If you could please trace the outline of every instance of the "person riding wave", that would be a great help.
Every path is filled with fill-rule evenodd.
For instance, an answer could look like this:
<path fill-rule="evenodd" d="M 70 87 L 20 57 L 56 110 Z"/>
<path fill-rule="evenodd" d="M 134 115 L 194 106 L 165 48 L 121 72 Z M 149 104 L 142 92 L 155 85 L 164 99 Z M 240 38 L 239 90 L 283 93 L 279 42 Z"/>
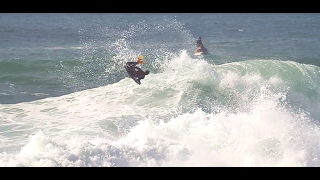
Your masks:
<path fill-rule="evenodd" d="M 198 47 L 202 45 L 202 41 L 200 36 L 197 41 L 197 47 Z"/>
<path fill-rule="evenodd" d="M 150 71 L 148 70 L 144 71 L 140 68 L 135 65 L 141 64 L 145 64 L 146 62 L 142 59 L 145 58 L 141 55 L 140 55 L 137 60 L 136 62 L 127 62 L 126 65 L 125 64 L 127 70 L 129 74 L 137 78 L 137 79 L 139 83 L 137 84 L 140 84 L 140 80 L 146 78 L 144 77 L 150 73 Z"/>
<path fill-rule="evenodd" d="M 199 37 L 197 41 L 196 48 L 196 52 L 201 52 L 206 53 L 207 52 L 207 48 L 205 48 L 202 42 L 201 37 Z"/>

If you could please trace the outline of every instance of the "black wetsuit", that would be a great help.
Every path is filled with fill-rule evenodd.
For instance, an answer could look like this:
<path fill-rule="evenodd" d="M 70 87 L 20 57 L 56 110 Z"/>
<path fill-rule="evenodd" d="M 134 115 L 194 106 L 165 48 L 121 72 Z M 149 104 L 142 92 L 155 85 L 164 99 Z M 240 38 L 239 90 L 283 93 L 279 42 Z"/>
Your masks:
<path fill-rule="evenodd" d="M 199 37 L 199 39 L 197 41 L 197 47 L 196 45 L 197 49 L 197 52 L 201 52 L 201 51 L 206 53 L 207 51 L 207 47 L 206 49 L 202 43 L 201 37 Z"/>
<path fill-rule="evenodd" d="M 202 41 L 200 37 L 197 41 L 197 46 L 201 46 L 202 45 Z"/>
<path fill-rule="evenodd" d="M 129 72 L 132 76 L 137 77 L 140 79 L 144 79 L 145 75 L 145 72 L 141 69 L 138 67 L 135 66 L 139 63 L 135 62 L 128 62 L 127 61 L 126 66 L 128 70 L 128 74 Z"/>

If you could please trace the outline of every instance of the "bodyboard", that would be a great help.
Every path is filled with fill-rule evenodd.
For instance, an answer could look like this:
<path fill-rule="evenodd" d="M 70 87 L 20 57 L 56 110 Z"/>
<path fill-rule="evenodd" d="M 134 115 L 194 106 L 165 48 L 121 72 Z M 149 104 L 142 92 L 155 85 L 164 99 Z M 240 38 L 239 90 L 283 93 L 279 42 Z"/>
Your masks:
<path fill-rule="evenodd" d="M 206 49 L 205 51 L 195 52 L 194 55 L 197 56 L 208 54 L 208 51 Z"/>
<path fill-rule="evenodd" d="M 194 53 L 194 55 L 198 56 L 203 54 L 203 52 L 198 52 Z"/>

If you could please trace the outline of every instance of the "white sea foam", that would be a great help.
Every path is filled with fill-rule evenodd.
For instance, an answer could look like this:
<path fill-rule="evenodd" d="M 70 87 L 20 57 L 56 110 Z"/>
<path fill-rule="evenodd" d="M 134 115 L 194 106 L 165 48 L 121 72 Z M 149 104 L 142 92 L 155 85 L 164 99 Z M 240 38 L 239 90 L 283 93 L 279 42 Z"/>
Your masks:
<path fill-rule="evenodd" d="M 251 62 L 233 63 L 221 65 L 210 64 L 203 59 L 195 59 L 189 56 L 187 51 L 182 51 L 180 55 L 175 58 L 169 59 L 165 65 L 167 69 L 158 73 L 150 73 L 139 86 L 131 79 L 126 77 L 118 82 L 101 87 L 81 91 L 58 97 L 53 97 L 35 101 L 16 104 L 0 105 L 0 112 L 1 122 L 11 122 L 1 124 L 0 166 L 229 166 L 319 166 L 318 155 L 320 151 L 318 139 L 320 134 L 316 123 L 319 112 L 315 110 L 320 104 L 311 100 L 285 77 L 275 73 L 267 75 L 261 69 L 250 70 Z M 302 76 L 309 76 L 313 73 L 302 70 Z M 314 110 L 308 111 L 303 106 L 309 107 L 314 106 Z M 301 108 L 297 105 L 300 101 L 305 103 Z M 303 65 L 295 64 L 301 69 Z M 259 63 L 274 63 L 269 61 Z M 280 67 L 282 62 L 278 62 Z"/>

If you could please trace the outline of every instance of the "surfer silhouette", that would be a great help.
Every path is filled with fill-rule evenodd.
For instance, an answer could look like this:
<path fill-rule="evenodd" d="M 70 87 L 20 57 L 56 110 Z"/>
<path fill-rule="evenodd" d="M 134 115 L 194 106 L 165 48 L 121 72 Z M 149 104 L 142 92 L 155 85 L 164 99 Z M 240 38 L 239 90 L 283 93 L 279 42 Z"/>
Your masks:
<path fill-rule="evenodd" d="M 135 62 L 127 62 L 125 66 L 125 68 L 127 71 L 129 75 L 136 83 L 141 84 L 140 80 L 145 78 L 145 76 L 149 74 L 149 70 L 144 71 L 140 68 L 135 65 L 141 64 L 145 64 L 145 60 L 144 62 L 143 59 L 144 57 L 140 55 L 138 58 L 139 59 Z"/>
<path fill-rule="evenodd" d="M 197 47 L 202 45 L 202 41 L 200 36 L 197 41 Z"/>
<path fill-rule="evenodd" d="M 201 52 L 206 54 L 208 52 L 207 48 L 205 48 L 202 42 L 202 41 L 201 37 L 199 37 L 196 43 L 196 52 L 195 50 L 196 53 L 199 52 L 197 53 Z"/>

